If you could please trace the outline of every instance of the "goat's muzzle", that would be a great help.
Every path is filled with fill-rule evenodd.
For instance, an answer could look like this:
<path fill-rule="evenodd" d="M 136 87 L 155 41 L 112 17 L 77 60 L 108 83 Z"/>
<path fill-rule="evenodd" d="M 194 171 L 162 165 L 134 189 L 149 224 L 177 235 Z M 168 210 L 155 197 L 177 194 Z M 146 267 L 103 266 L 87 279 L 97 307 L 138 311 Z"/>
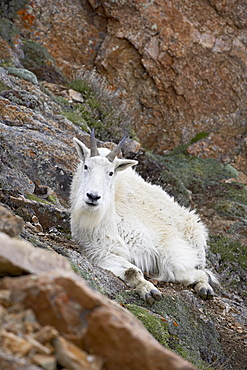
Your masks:
<path fill-rule="evenodd" d="M 101 198 L 101 196 L 97 194 L 92 194 L 94 193 L 87 192 L 86 195 L 85 203 L 90 206 L 94 207 L 99 205 L 99 201 Z"/>

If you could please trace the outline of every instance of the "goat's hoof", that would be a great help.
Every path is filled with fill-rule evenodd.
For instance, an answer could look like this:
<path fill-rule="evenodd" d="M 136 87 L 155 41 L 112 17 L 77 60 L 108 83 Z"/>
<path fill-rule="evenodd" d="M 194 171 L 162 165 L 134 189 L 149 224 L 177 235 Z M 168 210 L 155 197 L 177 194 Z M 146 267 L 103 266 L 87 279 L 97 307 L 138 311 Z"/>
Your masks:
<path fill-rule="evenodd" d="M 209 289 L 207 293 L 207 298 L 208 300 L 212 300 L 214 297 L 214 291 L 211 289 Z"/>
<path fill-rule="evenodd" d="M 146 293 L 145 297 L 145 301 L 150 305 L 153 305 L 155 302 L 155 300 L 150 293 Z"/>
<path fill-rule="evenodd" d="M 162 297 L 162 294 L 156 289 L 152 289 L 150 292 L 150 293 L 152 296 L 156 301 L 160 301 Z"/>
<path fill-rule="evenodd" d="M 156 301 L 160 301 L 162 297 L 162 294 L 156 289 L 152 289 L 151 288 L 150 293 L 146 293 L 145 298 L 145 300 L 148 304 L 153 305 Z"/>
<path fill-rule="evenodd" d="M 209 288 L 208 290 L 206 287 L 202 287 L 199 291 L 198 293 L 201 298 L 205 300 L 212 300 L 214 298 L 214 294 L 213 289 Z"/>

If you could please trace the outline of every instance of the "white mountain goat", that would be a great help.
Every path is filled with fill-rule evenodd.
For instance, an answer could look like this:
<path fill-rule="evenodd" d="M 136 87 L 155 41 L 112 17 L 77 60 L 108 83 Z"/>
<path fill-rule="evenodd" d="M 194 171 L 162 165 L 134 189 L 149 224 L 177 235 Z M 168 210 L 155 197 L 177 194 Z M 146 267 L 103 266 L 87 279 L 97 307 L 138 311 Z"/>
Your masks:
<path fill-rule="evenodd" d="M 73 237 L 87 258 L 91 261 L 112 272 L 126 282 L 131 288 L 135 288 L 141 297 L 150 304 L 161 299 L 161 294 L 153 284 L 145 279 L 143 273 L 150 275 L 161 281 L 182 283 L 186 285 L 193 285 L 196 292 L 204 299 L 212 299 L 214 294 L 211 285 L 217 281 L 212 272 L 205 270 L 205 253 L 207 234 L 206 228 L 195 213 L 181 206 L 160 187 L 146 182 L 131 167 L 137 164 L 136 160 L 120 159 L 117 156 L 121 150 L 123 140 L 111 152 L 105 148 L 97 148 L 93 130 L 89 149 L 78 139 L 74 138 L 74 142 L 81 161 L 73 178 L 70 197 L 71 207 L 71 228 Z"/>

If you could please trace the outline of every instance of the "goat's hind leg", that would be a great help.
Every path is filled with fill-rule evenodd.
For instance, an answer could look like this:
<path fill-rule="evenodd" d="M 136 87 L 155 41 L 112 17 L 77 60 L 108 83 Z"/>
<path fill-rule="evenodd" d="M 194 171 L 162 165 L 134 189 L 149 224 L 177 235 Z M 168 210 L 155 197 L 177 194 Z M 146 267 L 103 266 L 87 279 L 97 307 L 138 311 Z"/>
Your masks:
<path fill-rule="evenodd" d="M 207 300 L 211 300 L 213 299 L 215 294 L 214 295 L 213 285 L 217 283 L 218 283 L 217 280 L 211 272 L 203 271 L 201 272 L 205 273 L 208 280 L 207 282 L 203 280 L 204 281 L 199 281 L 194 285 L 194 289 L 199 296 L 203 299 Z"/>
<path fill-rule="evenodd" d="M 186 285 L 187 286 L 192 285 L 195 291 L 202 299 L 207 300 L 212 300 L 214 296 L 214 291 L 212 287 L 215 284 L 217 284 L 217 280 L 215 276 L 210 272 L 205 270 L 201 270 L 193 269 L 184 273 L 178 273 L 176 276 L 176 280 Z"/>
<path fill-rule="evenodd" d="M 205 268 L 198 269 L 195 267 L 199 265 L 204 266 L 205 262 L 205 254 L 201 247 L 199 250 L 193 247 L 186 241 L 178 237 L 174 236 L 169 239 L 166 239 L 164 244 L 165 246 L 161 252 L 161 265 L 163 268 L 160 273 L 159 280 L 181 283 L 187 286 L 193 286 L 197 294 L 204 299 L 213 299 L 214 293 L 212 286 L 214 283 L 217 284 L 217 280 L 213 273 L 203 269 Z M 202 255 L 199 254 L 203 251 Z"/>

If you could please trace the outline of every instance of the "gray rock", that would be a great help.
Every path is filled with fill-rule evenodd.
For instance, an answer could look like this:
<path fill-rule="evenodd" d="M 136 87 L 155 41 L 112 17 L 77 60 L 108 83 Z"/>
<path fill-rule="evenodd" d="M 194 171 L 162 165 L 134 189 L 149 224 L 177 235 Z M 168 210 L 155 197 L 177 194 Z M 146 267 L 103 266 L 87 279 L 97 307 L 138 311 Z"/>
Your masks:
<path fill-rule="evenodd" d="M 38 85 L 38 81 L 36 76 L 35 75 L 35 74 L 30 71 L 26 69 L 20 68 L 10 67 L 6 67 L 9 72 L 10 73 L 14 75 L 24 79 L 36 85 Z"/>

